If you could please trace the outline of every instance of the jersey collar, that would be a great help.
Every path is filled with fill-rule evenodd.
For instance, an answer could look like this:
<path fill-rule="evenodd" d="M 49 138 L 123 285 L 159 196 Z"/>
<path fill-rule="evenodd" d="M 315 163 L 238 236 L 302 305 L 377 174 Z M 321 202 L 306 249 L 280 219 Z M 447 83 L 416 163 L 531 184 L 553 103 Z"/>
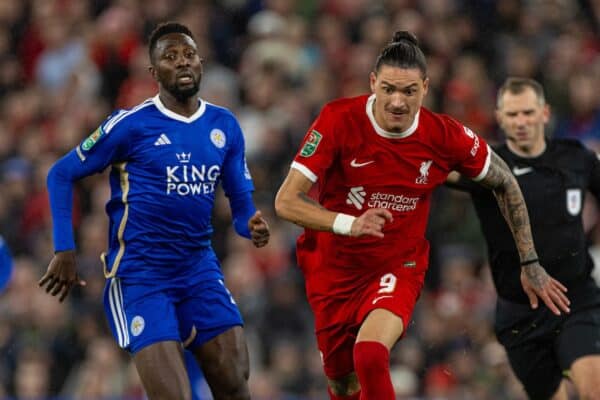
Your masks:
<path fill-rule="evenodd" d="M 399 133 L 386 131 L 378 125 L 375 119 L 373 112 L 373 104 L 375 100 L 375 94 L 373 94 L 367 99 L 366 108 L 366 112 L 373 127 L 378 135 L 383 136 L 381 137 L 396 139 L 401 138 L 405 138 L 409 136 L 415 132 L 418 126 L 420 111 L 420 109 L 416 114 L 413 122 L 410 127 L 406 130 Z"/>
<path fill-rule="evenodd" d="M 163 114 L 168 117 L 185 123 L 189 123 L 193 122 L 203 115 L 205 111 L 206 107 L 206 103 L 203 99 L 199 99 L 199 107 L 195 113 L 188 117 L 178 114 L 168 109 L 162 102 L 158 94 L 152 98 L 153 101 L 158 110 Z"/>

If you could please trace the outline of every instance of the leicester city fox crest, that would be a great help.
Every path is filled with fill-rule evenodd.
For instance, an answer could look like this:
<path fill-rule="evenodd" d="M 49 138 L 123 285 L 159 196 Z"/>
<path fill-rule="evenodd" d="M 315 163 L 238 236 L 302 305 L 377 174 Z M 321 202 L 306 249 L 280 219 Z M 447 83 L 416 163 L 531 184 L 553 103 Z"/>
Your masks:
<path fill-rule="evenodd" d="M 218 148 L 222 148 L 225 146 L 226 142 L 226 137 L 223 131 L 219 129 L 213 129 L 210 133 L 210 139 L 213 144 Z"/>

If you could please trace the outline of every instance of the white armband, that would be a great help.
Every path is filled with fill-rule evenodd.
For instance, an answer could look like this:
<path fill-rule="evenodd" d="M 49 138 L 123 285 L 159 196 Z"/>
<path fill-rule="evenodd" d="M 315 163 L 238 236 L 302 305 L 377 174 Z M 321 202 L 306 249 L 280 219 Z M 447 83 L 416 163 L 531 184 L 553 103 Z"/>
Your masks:
<path fill-rule="evenodd" d="M 332 229 L 334 233 L 341 235 L 350 236 L 351 232 L 352 225 L 356 217 L 346 214 L 342 213 L 338 213 L 333 223 Z"/>

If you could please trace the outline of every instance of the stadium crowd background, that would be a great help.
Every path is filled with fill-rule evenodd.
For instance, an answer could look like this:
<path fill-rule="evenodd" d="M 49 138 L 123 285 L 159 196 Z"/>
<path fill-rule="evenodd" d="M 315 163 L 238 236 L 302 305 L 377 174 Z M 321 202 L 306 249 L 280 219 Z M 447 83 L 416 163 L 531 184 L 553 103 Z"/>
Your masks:
<path fill-rule="evenodd" d="M 368 75 L 379 51 L 396 29 L 410 30 L 418 36 L 428 58 L 431 87 L 425 104 L 433 110 L 450 114 L 493 143 L 501 138 L 493 117 L 496 87 L 508 75 L 534 77 L 543 83 L 554 112 L 549 131 L 558 136 L 579 138 L 600 151 L 600 0 L 566 0 L 319 0 L 0 0 L 0 229 L 16 260 L 10 287 L 0 297 L 0 398 L 37 399 L 59 396 L 65 399 L 143 399 L 143 392 L 129 356 L 118 348 L 108 332 L 101 302 L 104 279 L 98 254 L 106 248 L 107 226 L 104 207 L 109 191 L 105 174 L 87 178 L 77 188 L 74 221 L 77 228 L 80 273 L 89 284 L 62 304 L 36 287 L 53 252 L 45 179 L 50 164 L 85 138 L 116 107 L 130 107 L 155 94 L 156 88 L 146 68 L 148 64 L 145 38 L 158 21 L 176 20 L 191 27 L 206 63 L 200 96 L 211 102 L 228 107 L 238 116 L 246 138 L 248 160 L 256 185 L 255 199 L 272 227 L 272 242 L 259 251 L 233 233 L 227 203 L 221 195 L 214 214 L 214 245 L 221 260 L 228 284 L 244 316 L 251 355 L 251 389 L 255 399 L 326 399 L 325 381 L 314 339 L 311 315 L 303 294 L 303 280 L 294 260 L 294 242 L 300 230 L 274 218 L 273 197 L 309 124 L 325 101 L 368 92 Z M 432 251 L 428 281 L 405 339 L 392 352 L 392 375 L 400 399 L 524 399 L 492 331 L 495 295 L 485 258 L 485 250 L 473 210 L 466 195 L 443 188 L 436 192 L 429 229 Z M 596 228 L 597 212 L 593 206 L 585 208 L 592 252 L 600 253 L 600 228 Z"/>

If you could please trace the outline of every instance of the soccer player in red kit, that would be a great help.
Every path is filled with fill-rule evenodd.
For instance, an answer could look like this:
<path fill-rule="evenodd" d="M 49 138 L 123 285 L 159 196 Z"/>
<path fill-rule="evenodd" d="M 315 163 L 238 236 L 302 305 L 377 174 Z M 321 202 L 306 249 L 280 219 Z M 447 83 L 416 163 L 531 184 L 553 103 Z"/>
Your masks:
<path fill-rule="evenodd" d="M 447 116 L 434 113 L 421 106 L 428 87 L 425 58 L 414 36 L 407 32 L 397 32 L 379 56 L 370 77 L 371 95 L 337 100 L 326 105 L 310 128 L 275 201 L 277 215 L 306 228 L 297 245 L 298 262 L 305 276 L 307 296 L 315 317 L 316 333 L 332 400 L 390 400 L 395 398 L 389 371 L 389 350 L 403 335 L 422 287 L 428 264 L 428 245 L 425 232 L 432 190 L 444 182 L 449 172 L 454 169 L 492 189 L 513 233 L 523 267 L 521 281 L 535 308 L 538 295 L 556 315 L 569 310 L 564 286 L 549 276 L 537 261 L 527 211 L 518 184 L 505 164 L 488 146 L 485 141 L 459 122 Z M 313 200 L 307 193 L 318 182 L 318 201 Z"/>

